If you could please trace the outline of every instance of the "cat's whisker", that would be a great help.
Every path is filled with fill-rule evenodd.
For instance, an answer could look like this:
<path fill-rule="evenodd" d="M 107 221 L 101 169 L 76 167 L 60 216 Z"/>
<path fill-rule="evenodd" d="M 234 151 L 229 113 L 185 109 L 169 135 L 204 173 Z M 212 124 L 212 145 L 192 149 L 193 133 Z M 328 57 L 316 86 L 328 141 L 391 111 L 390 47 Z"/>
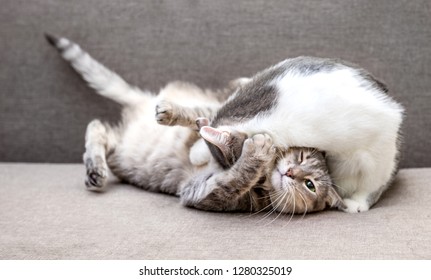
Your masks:
<path fill-rule="evenodd" d="M 259 214 L 263 212 L 268 208 L 269 208 L 267 212 L 265 214 L 259 221 L 260 222 L 267 218 L 269 216 L 274 212 L 274 209 L 273 204 L 270 204 L 262 209 L 250 215 L 253 216 Z M 275 198 L 273 203 L 277 202 L 280 198 L 280 197 L 276 198 Z"/>
<path fill-rule="evenodd" d="M 266 210 L 268 210 L 268 208 L 272 208 L 273 207 L 271 203 L 267 205 L 261 209 L 255 212 L 251 213 L 250 212 L 250 216 L 253 216 L 263 212 Z M 265 199 L 269 197 L 270 199 L 270 196 L 266 196 L 268 197 L 265 197 Z M 261 199 L 263 198 L 258 198 Z"/>
<path fill-rule="evenodd" d="M 282 214 L 286 214 L 284 211 L 289 204 L 289 203 L 292 199 L 292 192 L 290 191 L 286 191 L 284 192 L 280 192 L 282 193 L 282 197 L 281 201 L 279 201 L 276 207 L 273 212 L 277 211 L 278 212 L 279 212 L 276 217 L 276 218 L 271 221 L 271 223 L 277 219 Z M 279 209 L 280 205 L 284 202 L 283 208 L 279 211 L 275 210 L 278 209 Z"/>
<path fill-rule="evenodd" d="M 304 218 L 308 210 L 308 207 L 305 199 L 302 194 L 298 191 L 299 196 L 300 196 L 303 201 L 305 206 L 305 210 L 301 218 L 301 220 Z"/>
<path fill-rule="evenodd" d="M 295 210 L 296 206 L 295 201 L 294 189 L 293 192 L 291 193 L 293 193 L 291 197 L 292 197 L 293 203 L 293 208 L 291 212 L 291 214 L 289 220 L 288 220 L 286 225 L 284 227 L 288 225 L 291 221 L 293 217 L 295 214 Z M 290 203 L 290 198 L 289 201 Z"/>
<path fill-rule="evenodd" d="M 266 219 L 273 214 L 276 210 L 275 208 L 271 208 L 270 211 L 269 211 L 258 221 L 261 222 Z"/>
<path fill-rule="evenodd" d="M 287 192 L 284 192 L 280 190 L 278 191 L 276 191 L 275 194 L 276 198 L 275 198 L 273 203 L 272 204 L 272 209 L 266 214 L 262 220 L 267 218 L 273 214 L 273 213 L 277 211 L 278 208 L 285 199 L 286 195 L 291 195 Z M 275 208 L 274 206 L 275 204 Z"/>
<path fill-rule="evenodd" d="M 284 213 L 284 210 L 288 204 L 289 203 L 286 203 L 284 204 L 282 209 L 273 221 L 275 221 L 280 215 Z M 283 199 L 285 202 L 287 201 Z"/>
<path fill-rule="evenodd" d="M 249 193 L 250 196 L 252 201 L 254 201 L 257 205 L 257 200 L 267 200 L 267 199 L 271 200 L 271 195 L 268 194 L 268 195 L 260 197 L 257 197 L 251 196 L 251 193 Z M 261 209 L 253 212 L 254 211 L 251 211 L 249 216 L 253 216 L 262 212 L 272 207 L 272 204 L 270 203 Z M 251 208 L 252 210 L 252 205 Z"/>
<path fill-rule="evenodd" d="M 250 212 L 253 212 L 253 202 L 256 203 L 256 202 L 251 194 L 251 191 L 248 192 L 250 199 Z"/>
<path fill-rule="evenodd" d="M 287 204 L 286 202 L 283 206 L 282 210 L 280 211 L 279 212 L 277 216 L 272 220 L 268 223 L 264 225 L 268 225 L 274 222 L 283 212 Z M 277 209 L 283 201 L 285 201 L 286 196 L 289 195 L 289 192 L 285 192 L 285 193 L 282 197 L 281 201 L 280 202 L 277 206 Z"/>
<path fill-rule="evenodd" d="M 267 218 L 275 212 L 277 208 L 280 204 L 282 201 L 285 194 L 281 191 L 277 191 L 276 193 L 275 191 L 275 197 L 274 201 L 270 206 L 272 207 L 270 211 L 266 214 L 264 216 L 260 221 L 261 221 Z M 276 207 L 272 206 L 276 203 L 277 203 Z"/>

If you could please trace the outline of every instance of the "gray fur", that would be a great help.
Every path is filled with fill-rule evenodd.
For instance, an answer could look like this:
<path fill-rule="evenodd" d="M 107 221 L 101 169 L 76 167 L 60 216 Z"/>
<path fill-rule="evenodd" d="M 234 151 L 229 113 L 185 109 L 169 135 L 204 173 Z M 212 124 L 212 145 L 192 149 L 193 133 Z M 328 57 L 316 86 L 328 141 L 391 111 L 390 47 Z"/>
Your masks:
<path fill-rule="evenodd" d="M 108 169 L 119 178 L 124 181 L 147 190 L 179 195 L 184 205 L 212 211 L 256 211 L 266 209 L 270 210 L 274 203 L 271 199 L 271 195 L 274 191 L 269 180 L 271 171 L 277 159 L 271 138 L 267 135 L 258 134 L 248 139 L 242 138 L 229 147 L 231 154 L 227 154 L 229 167 L 225 170 L 211 160 L 204 166 L 194 166 L 189 159 L 189 151 L 199 138 L 196 132 L 199 128 L 196 122 L 196 117 L 212 118 L 220 105 L 214 96 L 220 92 L 227 96 L 229 92 L 248 91 L 255 97 L 264 96 L 260 103 L 250 103 L 245 99 L 238 99 L 229 106 L 238 106 L 238 101 L 244 110 L 240 112 L 232 111 L 229 116 L 239 121 L 270 110 L 276 101 L 274 89 L 266 82 L 283 72 L 265 71 L 252 82 L 247 79 L 238 79 L 225 89 L 217 91 L 207 91 L 190 84 L 177 82 L 169 84 L 160 92 L 160 98 L 150 93 L 131 86 L 116 74 L 92 58 L 76 44 L 64 38 L 46 35 L 48 41 L 59 50 L 61 54 L 72 66 L 98 93 L 123 105 L 122 121 L 115 127 L 95 119 L 88 125 L 86 134 L 84 160 L 87 172 L 86 185 L 89 190 L 103 190 L 106 185 L 108 177 Z M 184 96 L 193 102 L 195 98 L 206 100 L 205 105 L 212 102 L 213 106 L 182 106 L 173 102 L 178 96 Z M 156 113 L 156 120 L 161 124 L 176 127 L 159 126 L 154 119 L 154 109 Z M 155 108 L 151 106 L 158 99 L 158 104 Z M 326 167 L 323 159 L 319 166 Z M 307 170 L 308 174 L 312 174 L 314 170 Z M 294 206 L 292 212 L 299 212 Z M 286 156 L 292 154 L 286 151 Z"/>
<path fill-rule="evenodd" d="M 253 118 L 259 115 L 269 113 L 276 104 L 279 94 L 272 82 L 278 78 L 289 72 L 297 73 L 304 76 L 311 75 L 320 72 L 330 72 L 338 69 L 347 68 L 351 68 L 355 69 L 360 77 L 372 87 L 376 87 L 387 93 L 388 91 L 387 86 L 365 70 L 352 63 L 335 59 L 300 56 L 295 58 L 288 59 L 259 73 L 249 82 L 240 86 L 231 99 L 230 99 L 219 109 L 210 125 L 215 128 L 224 125 L 233 125 Z M 224 163 L 219 151 L 216 147 L 207 142 L 210 150 L 212 154 L 222 166 L 226 166 Z"/>
<path fill-rule="evenodd" d="M 291 190 L 292 195 L 285 202 L 284 211 L 292 213 L 304 213 L 318 211 L 322 210 L 328 207 L 335 207 L 344 208 L 342 200 L 335 191 L 326 163 L 324 153 L 312 148 L 289 148 L 291 149 L 279 151 L 279 167 L 282 162 L 290 166 L 290 171 L 286 175 L 292 179 L 288 182 L 288 186 Z M 311 180 L 315 187 L 315 192 L 311 192 L 305 185 L 306 180 Z"/>
<path fill-rule="evenodd" d="M 282 202 L 276 199 L 280 196 L 289 197 L 292 201 L 283 201 L 283 206 L 281 210 L 291 213 L 302 213 L 319 211 L 329 207 L 336 207 L 342 210 L 345 206 L 335 190 L 330 177 L 324 153 L 311 148 L 301 148 L 279 149 L 275 155 L 275 151 L 271 144 L 271 138 L 267 135 L 256 135 L 251 138 L 238 137 L 239 132 L 230 131 L 230 142 L 238 145 L 229 145 L 230 153 L 218 151 L 221 158 L 215 158 L 224 170 L 212 170 L 199 174 L 195 174 L 180 190 L 181 201 L 185 205 L 209 211 L 258 211 L 263 210 L 272 211 Z M 287 195 L 285 191 L 275 190 L 271 182 L 271 171 L 276 163 L 286 160 L 295 165 L 299 171 L 292 186 L 293 191 L 289 190 L 293 194 Z M 313 178 L 319 191 L 314 195 L 304 188 L 304 178 Z M 181 123 L 193 123 L 176 117 L 174 121 L 166 120 L 169 125 Z M 183 116 L 193 116 L 193 112 L 187 112 L 187 108 L 182 108 Z M 300 152 L 305 155 L 304 162 L 298 160 Z M 218 147 L 210 143 L 209 147 Z M 234 152 L 241 156 L 233 156 Z M 271 201 L 271 194 L 275 199 Z"/>
<path fill-rule="evenodd" d="M 258 114 L 263 114 L 271 110 L 276 103 L 278 95 L 275 88 L 269 82 L 278 76 L 282 74 L 282 69 L 272 68 L 258 74 L 249 82 L 239 87 L 237 91 L 234 95 L 235 97 L 227 101 L 221 109 L 219 110 L 211 123 L 211 126 L 216 127 L 222 125 L 229 125 L 233 122 L 240 122 L 254 117 Z"/>
<path fill-rule="evenodd" d="M 198 176 L 194 178 L 182 188 L 181 195 L 181 200 L 184 205 L 191 206 L 204 210 L 219 211 L 248 211 L 251 209 L 257 209 L 266 205 L 253 204 L 253 200 L 258 202 L 259 198 L 252 200 L 251 196 L 259 192 L 251 191 L 257 184 L 262 176 L 266 175 L 269 167 L 272 166 L 275 156 L 275 150 L 272 145 L 272 141 L 270 137 L 266 135 L 257 135 L 245 141 L 242 155 L 238 160 L 230 169 L 215 173 L 208 176 Z M 261 187 L 258 189 L 266 189 Z"/>
<path fill-rule="evenodd" d="M 243 143 L 249 137 L 245 133 L 241 133 L 236 131 L 232 131 L 229 136 L 229 140 L 227 144 L 224 144 L 224 149 L 221 149 L 217 146 L 205 140 L 211 153 L 217 162 L 221 165 L 223 169 L 227 169 L 233 166 L 240 157 L 242 153 Z"/>
<path fill-rule="evenodd" d="M 336 192 L 332 183 L 323 153 L 311 148 L 291 148 L 287 150 L 281 150 L 276 153 L 269 136 L 257 134 L 244 142 L 243 151 L 237 162 L 228 169 L 216 173 L 198 175 L 191 179 L 181 190 L 181 200 L 184 205 L 211 211 L 257 211 L 266 210 L 271 211 L 275 210 L 288 213 L 306 213 L 323 210 L 328 207 L 334 207 L 341 208 L 345 207 L 342 200 Z M 294 165 L 294 173 L 287 175 L 293 177 L 289 189 L 278 189 L 273 186 L 270 179 L 270 171 L 274 169 L 274 165 L 284 160 Z M 316 186 L 316 194 L 306 189 L 304 182 L 311 178 Z M 303 160 L 298 159 L 300 153 L 305 155 Z"/>
<path fill-rule="evenodd" d="M 211 124 L 211 126 L 216 127 L 223 125 L 229 125 L 250 119 L 260 114 L 264 114 L 271 110 L 277 102 L 278 96 L 276 89 L 271 82 L 289 72 L 293 72 L 305 76 L 314 74 L 318 72 L 330 72 L 337 69 L 348 68 L 356 69 L 358 76 L 362 77 L 370 86 L 379 88 L 384 92 L 388 92 L 387 86 L 365 70 L 352 63 L 337 59 L 333 59 L 301 56 L 299 57 L 288 59 L 278 64 L 259 73 L 248 83 L 240 87 L 232 99 L 225 103 L 220 109 Z"/>
<path fill-rule="evenodd" d="M 311 75 L 320 72 L 329 72 L 340 69 L 344 68 L 348 68 L 355 69 L 360 77 L 367 81 L 370 85 L 378 88 L 387 94 L 388 90 L 386 85 L 381 81 L 375 77 L 370 73 L 364 69 L 353 63 L 338 59 L 311 57 L 304 56 L 288 59 L 278 65 L 278 71 L 284 72 L 285 71 L 291 71 L 296 72 L 302 75 Z"/>

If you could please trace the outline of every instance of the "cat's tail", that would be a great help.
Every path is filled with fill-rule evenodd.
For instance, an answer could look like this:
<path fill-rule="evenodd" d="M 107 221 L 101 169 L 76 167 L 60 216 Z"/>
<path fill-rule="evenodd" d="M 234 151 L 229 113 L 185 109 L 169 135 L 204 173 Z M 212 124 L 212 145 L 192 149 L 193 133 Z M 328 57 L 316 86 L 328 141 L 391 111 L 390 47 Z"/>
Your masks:
<path fill-rule="evenodd" d="M 101 95 L 110 99 L 124 106 L 133 106 L 147 100 L 150 96 L 150 92 L 144 92 L 137 88 L 130 85 L 117 74 L 109 69 L 93 58 L 77 44 L 66 38 L 53 36 L 49 34 L 45 34 L 47 41 L 57 49 L 65 60 L 70 63 L 73 68 L 78 72 L 87 83 Z"/>

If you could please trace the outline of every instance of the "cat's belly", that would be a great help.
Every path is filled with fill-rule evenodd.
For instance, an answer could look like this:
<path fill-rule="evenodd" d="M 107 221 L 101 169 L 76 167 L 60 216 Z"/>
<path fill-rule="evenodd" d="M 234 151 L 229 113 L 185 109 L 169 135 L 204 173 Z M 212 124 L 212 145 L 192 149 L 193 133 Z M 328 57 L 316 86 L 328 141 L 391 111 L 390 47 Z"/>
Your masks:
<path fill-rule="evenodd" d="M 114 175 L 129 183 L 143 188 L 148 190 L 157 191 L 175 194 L 182 181 L 187 179 L 193 167 L 190 162 L 188 155 L 191 145 L 197 136 L 189 129 L 181 127 L 170 127 L 159 125 L 152 119 L 146 118 L 145 121 L 131 123 L 125 130 L 122 138 L 116 149 L 108 158 L 108 164 Z"/>

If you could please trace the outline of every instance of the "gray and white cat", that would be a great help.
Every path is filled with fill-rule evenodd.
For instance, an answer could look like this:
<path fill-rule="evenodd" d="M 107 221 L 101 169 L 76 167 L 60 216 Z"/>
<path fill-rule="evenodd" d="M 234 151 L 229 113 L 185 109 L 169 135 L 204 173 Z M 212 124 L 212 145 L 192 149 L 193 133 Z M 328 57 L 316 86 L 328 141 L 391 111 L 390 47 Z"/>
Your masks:
<path fill-rule="evenodd" d="M 322 210 L 327 207 L 343 207 L 343 202 L 333 187 L 326 164 L 324 154 L 316 149 L 304 148 L 287 148 L 275 149 L 271 137 L 267 134 L 258 132 L 246 137 L 236 137 L 238 145 L 227 144 L 224 150 L 229 163 L 229 169 L 210 156 L 210 152 L 197 132 L 203 125 L 196 125 L 196 119 L 205 124 L 207 119 L 212 119 L 220 106 L 222 101 L 240 85 L 248 83 L 249 79 L 238 79 L 228 88 L 218 91 L 203 90 L 192 84 L 177 82 L 168 84 L 157 96 L 129 85 L 120 77 L 95 60 L 76 44 L 67 39 L 47 35 L 47 40 L 60 51 L 62 56 L 98 93 L 123 105 L 122 121 L 115 127 L 95 119 L 88 125 L 86 135 L 84 161 L 87 171 L 86 184 L 89 190 L 102 190 L 107 184 L 108 170 L 124 181 L 148 190 L 178 195 L 184 205 L 212 211 L 253 211 L 274 209 L 281 212 L 300 213 Z M 275 170 L 285 170 L 282 177 Z M 158 123 L 154 120 L 155 107 Z M 279 184 L 277 188 L 273 188 L 273 183 Z M 204 126 L 203 134 L 209 128 Z M 160 124 L 176 126 L 169 127 Z"/>
<path fill-rule="evenodd" d="M 367 211 L 380 197 L 390 184 L 397 170 L 400 141 L 400 128 L 403 117 L 403 108 L 386 94 L 388 90 L 385 85 L 364 70 L 344 62 L 328 59 L 308 57 L 300 57 L 292 59 L 288 59 L 259 73 L 237 89 L 218 111 L 210 125 L 201 128 L 201 136 L 206 139 L 212 156 L 226 168 L 226 145 L 236 142 L 239 134 L 249 136 L 258 133 L 266 133 L 271 136 L 276 147 L 285 148 L 292 146 L 301 146 L 314 147 L 327 153 L 330 173 L 339 193 L 344 200 L 343 211 L 354 213 Z M 278 168 L 273 171 L 272 187 L 283 189 L 285 185 L 278 183 L 284 178 L 285 168 Z M 287 196 L 283 204 L 291 204 L 291 199 Z"/>

